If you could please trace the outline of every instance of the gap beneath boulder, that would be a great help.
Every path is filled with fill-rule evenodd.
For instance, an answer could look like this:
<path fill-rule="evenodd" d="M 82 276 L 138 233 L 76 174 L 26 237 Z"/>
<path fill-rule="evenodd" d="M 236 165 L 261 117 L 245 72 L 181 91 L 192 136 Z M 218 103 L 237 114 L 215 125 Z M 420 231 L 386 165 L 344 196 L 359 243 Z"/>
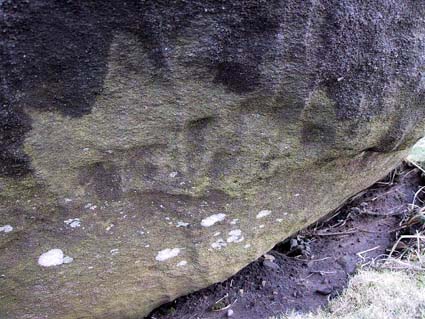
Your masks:
<path fill-rule="evenodd" d="M 351 199 L 334 214 L 314 224 L 274 247 L 271 251 L 246 267 L 229 279 L 175 300 L 154 310 L 147 318 L 152 319 L 208 319 L 225 318 L 229 315 L 236 319 L 260 319 L 290 311 L 306 312 L 315 310 L 327 304 L 330 298 L 337 296 L 346 286 L 351 275 L 355 272 L 357 267 L 368 264 L 385 255 L 394 242 L 396 232 L 400 223 L 409 213 L 409 207 L 415 199 L 415 194 L 424 183 L 418 169 L 402 165 L 386 178 Z"/>

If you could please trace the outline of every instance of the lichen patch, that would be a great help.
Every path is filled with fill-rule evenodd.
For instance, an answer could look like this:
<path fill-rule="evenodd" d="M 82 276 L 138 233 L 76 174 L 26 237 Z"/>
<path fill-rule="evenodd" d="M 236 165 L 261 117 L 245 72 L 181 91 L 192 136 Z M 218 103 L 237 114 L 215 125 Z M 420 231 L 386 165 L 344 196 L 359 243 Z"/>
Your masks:
<path fill-rule="evenodd" d="M 72 218 L 74 219 L 69 219 L 64 221 L 65 224 L 72 228 L 77 228 L 81 226 L 81 222 L 79 218 Z"/>
<path fill-rule="evenodd" d="M 52 249 L 42 254 L 38 259 L 38 264 L 43 267 L 50 267 L 70 263 L 74 260 L 72 259 L 74 258 L 67 256 L 66 257 L 61 249 Z"/>
<path fill-rule="evenodd" d="M 240 229 L 236 229 L 229 232 L 229 237 L 227 239 L 227 243 L 238 243 L 243 241 L 244 239 L 244 237 L 242 235 L 242 231 Z"/>
<path fill-rule="evenodd" d="M 179 264 L 178 262 L 176 266 L 179 267 L 183 267 L 187 265 L 189 263 L 185 260 L 180 261 Z"/>
<path fill-rule="evenodd" d="M 0 226 L 0 232 L 8 233 L 12 231 L 13 231 L 13 227 L 11 225 L 7 224 L 8 225 Z"/>
<path fill-rule="evenodd" d="M 269 210 L 262 210 L 257 214 L 256 218 L 259 219 L 269 216 L 272 212 Z"/>
<path fill-rule="evenodd" d="M 225 239 L 219 238 L 216 242 L 212 243 L 211 246 L 214 250 L 215 249 L 219 250 L 227 246 L 227 243 L 223 240 Z"/>
<path fill-rule="evenodd" d="M 215 214 L 203 219 L 200 224 L 204 227 L 208 227 L 212 226 L 218 222 L 219 222 L 223 221 L 226 217 L 226 214 L 222 213 L 217 213 L 219 214 Z"/>
<path fill-rule="evenodd" d="M 173 258 L 177 257 L 180 253 L 181 249 L 179 248 L 171 248 L 173 249 L 168 248 L 158 252 L 157 256 L 154 258 L 158 261 L 162 262 L 167 260 Z"/>
<path fill-rule="evenodd" d="M 181 221 L 178 221 L 176 227 L 180 228 L 181 227 L 188 227 L 189 225 L 189 223 Z"/>

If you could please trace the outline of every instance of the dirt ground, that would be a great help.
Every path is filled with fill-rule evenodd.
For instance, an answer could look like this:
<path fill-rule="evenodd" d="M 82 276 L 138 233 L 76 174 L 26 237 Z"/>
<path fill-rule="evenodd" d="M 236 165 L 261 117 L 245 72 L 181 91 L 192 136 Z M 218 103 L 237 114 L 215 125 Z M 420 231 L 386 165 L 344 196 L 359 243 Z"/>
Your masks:
<path fill-rule="evenodd" d="M 337 296 L 346 286 L 350 275 L 359 267 L 369 264 L 384 256 L 393 244 L 401 221 L 409 213 L 409 206 L 416 199 L 415 194 L 424 182 L 418 169 L 410 168 L 404 165 L 392 173 L 388 177 L 352 199 L 344 206 L 330 216 L 302 231 L 278 245 L 267 254 L 252 263 L 235 275 L 222 283 L 218 283 L 197 292 L 177 299 L 153 311 L 147 318 L 152 319 L 211 319 L 231 317 L 237 319 L 261 319 L 289 311 L 304 312 L 315 310 L 327 304 L 330 298 Z"/>

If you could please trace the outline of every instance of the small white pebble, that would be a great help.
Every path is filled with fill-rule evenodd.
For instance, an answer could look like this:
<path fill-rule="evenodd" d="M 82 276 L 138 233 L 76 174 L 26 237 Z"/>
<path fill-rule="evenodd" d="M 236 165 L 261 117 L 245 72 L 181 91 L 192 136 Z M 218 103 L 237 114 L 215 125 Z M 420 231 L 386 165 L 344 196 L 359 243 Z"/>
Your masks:
<path fill-rule="evenodd" d="M 8 233 L 12 231 L 13 231 L 13 227 L 10 225 L 8 224 L 0 227 L 0 232 Z"/>
<path fill-rule="evenodd" d="M 275 220 L 278 221 L 276 222 L 280 223 L 284 220 L 279 218 Z"/>
<path fill-rule="evenodd" d="M 232 225 L 234 225 L 238 223 L 239 221 L 239 219 L 234 219 L 229 223 Z"/>
<path fill-rule="evenodd" d="M 294 197 L 299 197 L 300 195 L 301 194 L 298 193 L 294 194 Z"/>
<path fill-rule="evenodd" d="M 110 253 L 113 255 L 118 254 L 119 253 L 119 249 L 113 249 L 109 251 L 111 252 Z"/>
<path fill-rule="evenodd" d="M 259 225 L 259 227 L 260 229 L 265 227 L 265 225 L 263 224 L 261 225 Z"/>
<path fill-rule="evenodd" d="M 251 244 L 247 244 L 243 247 L 246 249 L 250 248 L 251 246 Z"/>
<path fill-rule="evenodd" d="M 262 210 L 257 214 L 256 218 L 259 219 L 263 218 L 271 214 L 272 212 L 269 210 Z"/>
<path fill-rule="evenodd" d="M 171 172 L 169 175 L 169 177 L 174 178 L 178 175 L 178 172 Z"/>
<path fill-rule="evenodd" d="M 216 237 L 220 235 L 222 233 L 220 232 L 216 232 L 216 234 L 215 232 L 213 236 Z"/>
<path fill-rule="evenodd" d="M 228 309 L 227 312 L 227 317 L 232 317 L 234 315 L 234 311 L 232 309 Z"/>
<path fill-rule="evenodd" d="M 111 230 L 114 226 L 114 224 L 109 225 L 107 228 L 106 226 L 106 231 L 107 231 Z"/>

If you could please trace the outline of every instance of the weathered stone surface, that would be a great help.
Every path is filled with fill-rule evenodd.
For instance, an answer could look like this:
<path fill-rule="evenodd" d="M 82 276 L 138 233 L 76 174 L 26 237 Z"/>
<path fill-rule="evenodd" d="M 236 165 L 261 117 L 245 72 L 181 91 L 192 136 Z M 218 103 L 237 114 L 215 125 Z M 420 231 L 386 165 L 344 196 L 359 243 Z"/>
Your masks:
<path fill-rule="evenodd" d="M 230 276 L 291 233 L 321 217 L 392 169 L 423 131 L 425 4 L 419 1 L 279 1 L 47 1 L 14 1 L 1 1 L 1 38 L 0 217 L 0 318 L 140 318 L 157 305 Z"/>

